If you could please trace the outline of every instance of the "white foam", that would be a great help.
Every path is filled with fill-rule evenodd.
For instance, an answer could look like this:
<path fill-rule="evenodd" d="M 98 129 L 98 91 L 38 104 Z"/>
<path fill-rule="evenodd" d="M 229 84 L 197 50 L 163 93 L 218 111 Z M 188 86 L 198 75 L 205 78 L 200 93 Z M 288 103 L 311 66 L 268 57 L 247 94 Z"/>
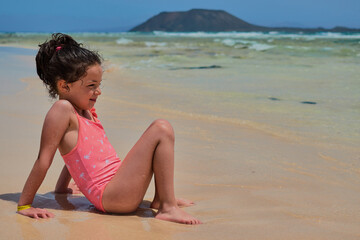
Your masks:
<path fill-rule="evenodd" d="M 234 46 L 236 43 L 237 42 L 232 39 L 225 39 L 221 41 L 223 42 L 222 43 L 227 46 Z"/>
<path fill-rule="evenodd" d="M 253 49 L 259 51 L 264 51 L 275 47 L 273 46 L 265 44 L 255 43 L 253 45 L 248 48 Z"/>
<path fill-rule="evenodd" d="M 309 50 L 310 48 L 311 47 L 299 46 L 293 46 L 287 45 L 289 46 L 285 46 L 285 48 L 290 49 L 296 49 L 305 50 Z"/>
<path fill-rule="evenodd" d="M 115 41 L 117 42 L 115 43 L 119 44 L 124 45 L 134 42 L 133 40 L 124 38 L 121 38 Z"/>
<path fill-rule="evenodd" d="M 249 46 L 249 49 L 253 49 L 259 51 L 263 51 L 272 48 L 276 47 L 271 45 L 259 43 L 255 41 L 251 41 L 238 39 L 231 39 L 227 38 L 223 40 L 219 39 L 214 39 L 214 42 L 220 42 L 223 44 L 227 46 L 238 48 L 242 47 L 239 45 L 238 44 Z"/>
<path fill-rule="evenodd" d="M 163 47 L 167 45 L 167 43 L 165 42 L 145 42 L 146 47 Z"/>
<path fill-rule="evenodd" d="M 241 40 L 236 41 L 238 42 L 246 45 L 250 45 L 255 43 L 257 43 L 253 41 Z"/>

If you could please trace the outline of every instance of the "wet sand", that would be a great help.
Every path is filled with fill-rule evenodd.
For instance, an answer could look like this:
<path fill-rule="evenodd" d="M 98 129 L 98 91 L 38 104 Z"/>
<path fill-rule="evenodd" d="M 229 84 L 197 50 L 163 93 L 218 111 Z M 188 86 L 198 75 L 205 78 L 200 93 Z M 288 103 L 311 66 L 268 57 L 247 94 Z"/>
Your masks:
<path fill-rule="evenodd" d="M 45 89 L 36 77 L 30 76 L 22 80 L 26 86 L 20 90 L 0 97 L 1 158 L 0 163 L 0 218 L 1 224 L 0 239 L 117 239 L 121 238 L 136 239 L 360 239 L 360 209 L 359 205 L 360 193 L 360 182 L 359 151 L 341 146 L 318 144 L 314 142 L 285 138 L 254 129 L 244 124 L 224 122 L 219 119 L 211 119 L 157 107 L 151 103 L 158 96 L 150 94 L 157 82 L 145 83 L 138 76 L 129 70 L 113 69 L 109 68 L 106 74 L 106 83 L 103 90 L 103 94 L 95 106 L 110 140 L 122 159 L 150 123 L 157 118 L 165 118 L 171 122 L 176 132 L 175 180 L 177 197 L 187 198 L 195 201 L 196 205 L 185 210 L 205 222 L 198 226 L 187 226 L 154 219 L 154 211 L 148 207 L 154 193 L 152 183 L 141 206 L 134 214 L 124 215 L 110 215 L 98 213 L 82 195 L 61 195 L 52 193 L 59 174 L 63 166 L 63 161 L 57 152 L 50 170 L 33 203 L 35 207 L 47 208 L 57 216 L 52 220 L 36 220 L 24 217 L 15 213 L 17 202 L 23 186 L 38 153 L 40 137 L 43 119 L 51 104 Z M 140 104 L 131 100 L 136 91 L 146 91 L 148 100 Z M 23 56 L 24 61 L 32 61 L 30 56 Z"/>

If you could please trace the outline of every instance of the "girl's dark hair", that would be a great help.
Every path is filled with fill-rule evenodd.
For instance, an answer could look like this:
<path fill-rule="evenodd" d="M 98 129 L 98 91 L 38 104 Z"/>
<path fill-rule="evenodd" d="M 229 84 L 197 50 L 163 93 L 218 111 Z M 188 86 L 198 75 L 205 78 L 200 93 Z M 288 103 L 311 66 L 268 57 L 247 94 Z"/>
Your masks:
<path fill-rule="evenodd" d="M 57 83 L 58 79 L 64 79 L 68 84 L 76 81 L 86 74 L 87 69 L 91 66 L 97 64 L 101 65 L 102 59 L 100 55 L 96 52 L 83 48 L 81 43 L 77 43 L 71 36 L 60 33 L 54 33 L 50 41 L 46 41 L 42 44 L 39 45 L 40 48 L 36 56 L 36 62 L 37 74 L 47 87 L 50 96 L 55 99 L 57 94 L 58 96 Z"/>

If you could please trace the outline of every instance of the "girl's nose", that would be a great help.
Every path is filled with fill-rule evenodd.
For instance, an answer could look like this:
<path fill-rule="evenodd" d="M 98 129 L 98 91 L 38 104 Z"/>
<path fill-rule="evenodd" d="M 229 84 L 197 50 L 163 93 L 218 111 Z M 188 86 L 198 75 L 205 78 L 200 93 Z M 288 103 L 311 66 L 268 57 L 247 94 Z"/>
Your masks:
<path fill-rule="evenodd" d="M 97 95 L 101 95 L 101 91 L 100 86 L 95 90 L 95 94 Z"/>

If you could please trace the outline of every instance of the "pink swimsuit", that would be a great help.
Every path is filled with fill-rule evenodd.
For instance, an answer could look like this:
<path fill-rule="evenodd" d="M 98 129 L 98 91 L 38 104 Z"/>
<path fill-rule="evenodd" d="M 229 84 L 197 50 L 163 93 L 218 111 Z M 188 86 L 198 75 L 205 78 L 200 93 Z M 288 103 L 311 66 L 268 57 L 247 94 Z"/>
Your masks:
<path fill-rule="evenodd" d="M 102 205 L 102 195 L 107 184 L 112 178 L 117 171 L 122 161 L 120 160 L 105 134 L 103 127 L 98 119 L 94 107 L 90 110 L 95 120 L 95 122 L 81 116 L 75 111 L 79 122 L 78 137 L 76 146 L 68 153 L 62 156 L 69 172 L 77 185 L 81 191 L 92 204 L 98 209 L 104 212 L 105 211 Z"/>

